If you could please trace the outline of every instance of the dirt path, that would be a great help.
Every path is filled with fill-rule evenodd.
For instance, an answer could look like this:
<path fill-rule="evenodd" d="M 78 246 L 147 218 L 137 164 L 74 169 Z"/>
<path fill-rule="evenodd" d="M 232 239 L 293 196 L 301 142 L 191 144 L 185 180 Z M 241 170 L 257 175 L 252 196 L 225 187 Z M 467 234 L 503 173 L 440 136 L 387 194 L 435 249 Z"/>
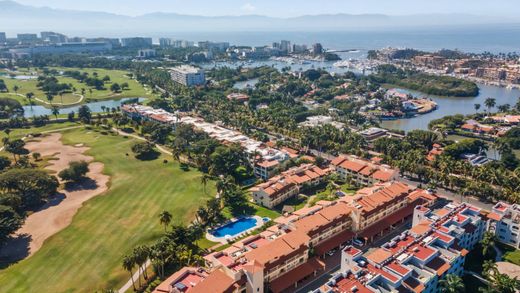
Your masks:
<path fill-rule="evenodd" d="M 23 227 L 16 232 L 17 237 L 5 245 L 0 252 L 0 257 L 3 261 L 8 260 L 15 261 L 30 256 L 40 249 L 46 239 L 68 226 L 71 222 L 73 217 L 84 202 L 104 192 L 108 189 L 107 184 L 109 180 L 109 176 L 102 174 L 103 164 L 98 162 L 92 162 L 93 158 L 83 154 L 89 148 L 82 146 L 71 146 L 62 144 L 61 139 L 61 134 L 57 133 L 53 133 L 39 139 L 39 141 L 31 141 L 26 144 L 26 148 L 32 152 L 38 152 L 44 157 L 52 156 L 54 159 L 49 160 L 49 165 L 45 168 L 54 172 L 58 172 L 68 167 L 68 164 L 72 161 L 84 160 L 90 162 L 89 167 L 90 171 L 87 175 L 88 179 L 75 186 L 62 190 L 45 205 L 27 218 Z"/>

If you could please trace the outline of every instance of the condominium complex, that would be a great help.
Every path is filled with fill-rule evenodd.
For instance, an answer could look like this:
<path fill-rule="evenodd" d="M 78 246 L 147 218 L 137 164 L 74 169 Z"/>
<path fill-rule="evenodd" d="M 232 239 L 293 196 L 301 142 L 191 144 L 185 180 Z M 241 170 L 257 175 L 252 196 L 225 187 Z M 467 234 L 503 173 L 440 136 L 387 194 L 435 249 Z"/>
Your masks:
<path fill-rule="evenodd" d="M 395 210 L 394 214 L 404 217 L 397 222 L 413 216 L 400 211 L 404 209 L 413 211 L 414 207 L 419 205 L 429 206 L 435 201 L 436 197 L 425 192 L 400 183 L 390 183 L 370 191 L 366 189 L 353 200 L 346 199 L 334 201 L 319 201 L 317 205 L 274 220 L 275 224 L 257 235 L 251 236 L 232 244 L 227 249 L 204 256 L 207 265 L 203 268 L 185 268 L 174 274 L 159 286 L 155 292 L 264 292 L 281 292 L 297 288 L 304 280 L 321 272 L 325 266 L 323 259 L 327 252 L 342 246 L 358 235 L 362 235 L 365 230 L 359 222 L 364 212 L 369 206 L 386 208 L 391 206 L 394 201 L 390 197 L 394 196 L 400 198 L 395 202 L 401 202 L 402 198 L 406 198 L 407 205 L 400 210 Z M 386 216 L 372 225 L 382 230 L 386 228 L 389 222 Z M 209 279 L 220 289 L 218 291 L 207 289 Z M 187 277 L 194 281 L 185 281 Z M 382 199 L 384 193 L 388 198 Z"/>
<path fill-rule="evenodd" d="M 393 181 L 397 179 L 399 174 L 398 170 L 394 169 L 387 165 L 379 164 L 377 159 L 370 161 L 351 155 L 341 155 L 333 160 L 332 160 L 331 164 L 337 173 L 342 179 L 351 181 L 358 184 L 368 186 L 376 183 Z"/>
<path fill-rule="evenodd" d="M 326 180 L 331 171 L 329 168 L 323 169 L 317 166 L 310 164 L 305 164 L 292 168 L 273 177 L 266 182 L 257 185 L 250 189 L 252 193 L 253 199 L 257 204 L 270 208 L 278 205 L 299 193 L 301 189 L 318 185 Z"/>
<path fill-rule="evenodd" d="M 191 66 L 185 65 L 175 67 L 170 69 L 170 73 L 172 80 L 187 87 L 194 86 L 204 85 L 206 81 L 205 77 L 205 73 L 203 69 L 201 69 Z"/>
<path fill-rule="evenodd" d="M 486 221 L 482 219 L 479 209 L 465 204 L 457 205 L 450 204 L 437 211 L 433 211 L 423 206 L 417 206 L 414 211 L 413 227 L 390 240 L 380 248 L 376 248 L 363 254 L 361 250 L 351 246 L 347 246 L 342 250 L 341 269 L 324 285 L 313 292 L 317 293 L 344 292 L 440 292 L 440 286 L 439 281 L 449 274 L 462 275 L 465 258 L 468 252 L 482 237 L 486 227 Z"/>
<path fill-rule="evenodd" d="M 205 122 L 203 119 L 179 114 L 181 113 L 174 114 L 161 109 L 156 109 L 146 106 L 133 104 L 131 105 L 123 105 L 121 108 L 124 114 L 134 119 L 139 118 L 148 121 L 171 125 L 173 128 L 178 123 L 182 123 L 191 125 L 196 129 L 204 132 L 213 138 L 223 143 L 236 143 L 241 145 L 248 156 L 250 162 L 254 169 L 254 174 L 262 179 L 266 180 L 274 175 L 276 166 L 290 158 L 289 152 L 271 147 L 262 142 L 248 137 L 239 132 L 211 123 Z"/>
<path fill-rule="evenodd" d="M 516 204 L 508 204 L 503 202 L 499 202 L 493 207 L 492 212 L 487 216 L 490 220 L 489 225 L 489 230 L 496 234 L 497 239 L 501 242 L 505 244 L 510 245 L 516 248 L 520 248 L 520 206 Z"/>

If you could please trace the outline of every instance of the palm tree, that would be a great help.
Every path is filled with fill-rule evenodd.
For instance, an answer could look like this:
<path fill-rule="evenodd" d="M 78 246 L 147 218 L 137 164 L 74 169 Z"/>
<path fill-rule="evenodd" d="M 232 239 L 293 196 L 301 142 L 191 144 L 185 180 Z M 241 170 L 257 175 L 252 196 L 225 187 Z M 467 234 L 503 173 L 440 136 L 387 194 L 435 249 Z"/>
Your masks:
<path fill-rule="evenodd" d="M 159 220 L 161 225 L 164 225 L 164 231 L 166 232 L 167 227 L 171 222 L 172 218 L 172 214 L 169 212 L 165 210 L 159 214 Z"/>
<path fill-rule="evenodd" d="M 18 85 L 14 85 L 13 88 L 14 91 L 17 95 L 17 93 L 20 88 Z"/>
<path fill-rule="evenodd" d="M 453 274 L 448 274 L 444 279 L 440 280 L 439 284 L 440 284 L 442 293 L 443 292 L 454 293 L 465 292 L 463 280 L 458 276 Z"/>
<path fill-rule="evenodd" d="M 479 109 L 481 108 L 481 104 L 477 103 L 475 104 L 474 105 L 475 110 L 478 114 Z"/>
<path fill-rule="evenodd" d="M 492 98 L 486 98 L 484 102 L 484 105 L 488 108 L 488 112 L 490 112 L 491 108 L 495 107 L 496 103 L 496 99 Z"/>
<path fill-rule="evenodd" d="M 52 94 L 48 93 L 46 96 L 47 99 L 52 106 L 52 100 L 53 102 L 54 96 Z"/>
<path fill-rule="evenodd" d="M 7 128 L 3 130 L 5 131 L 3 132 L 7 135 L 8 139 L 11 132 L 11 129 Z"/>
<path fill-rule="evenodd" d="M 206 192 L 206 187 L 208 182 L 211 178 L 212 177 L 208 174 L 204 173 L 201 177 L 201 182 L 203 185 L 203 190 L 205 194 Z"/>
<path fill-rule="evenodd" d="M 59 108 L 55 106 L 54 106 L 52 108 L 52 113 L 55 117 L 57 121 L 58 118 L 59 113 L 60 115 Z"/>
<path fill-rule="evenodd" d="M 130 273 L 130 275 L 134 291 L 137 291 L 133 277 L 133 273 L 132 271 L 135 264 L 135 263 L 134 259 L 132 255 L 128 255 L 123 258 L 123 262 L 122 265 L 124 269 Z"/>
<path fill-rule="evenodd" d="M 491 260 L 485 260 L 482 266 L 483 269 L 482 270 L 483 275 L 487 278 L 491 280 L 492 278 L 492 276 L 496 275 L 498 272 L 497 266 L 495 261 Z"/>
<path fill-rule="evenodd" d="M 494 245 L 495 245 L 494 238 L 495 237 L 493 233 L 489 232 L 485 232 L 483 236 L 483 238 L 480 242 L 480 243 L 482 246 L 482 254 L 485 256 L 487 256 L 491 249 L 493 249 Z"/>
<path fill-rule="evenodd" d="M 34 93 L 32 92 L 30 92 L 26 94 L 26 98 L 28 99 L 31 106 L 32 108 L 32 98 L 34 97 Z"/>

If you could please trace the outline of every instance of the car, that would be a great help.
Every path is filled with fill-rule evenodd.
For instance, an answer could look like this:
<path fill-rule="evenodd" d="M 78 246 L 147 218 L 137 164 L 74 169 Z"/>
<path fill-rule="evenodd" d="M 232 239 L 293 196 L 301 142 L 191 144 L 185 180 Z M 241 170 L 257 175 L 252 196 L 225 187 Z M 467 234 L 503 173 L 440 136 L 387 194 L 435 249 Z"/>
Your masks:
<path fill-rule="evenodd" d="M 363 242 L 357 239 L 355 239 L 354 241 L 353 239 L 353 244 L 356 246 L 363 246 L 364 244 Z"/>

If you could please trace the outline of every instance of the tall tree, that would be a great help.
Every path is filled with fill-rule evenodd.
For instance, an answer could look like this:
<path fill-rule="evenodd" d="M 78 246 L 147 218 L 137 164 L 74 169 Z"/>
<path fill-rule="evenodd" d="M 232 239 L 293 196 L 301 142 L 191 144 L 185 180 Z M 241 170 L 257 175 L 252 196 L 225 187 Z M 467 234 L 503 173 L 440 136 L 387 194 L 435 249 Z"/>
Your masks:
<path fill-rule="evenodd" d="M 166 232 L 167 227 L 171 222 L 172 218 L 172 214 L 169 212 L 165 210 L 159 214 L 159 218 L 160 224 L 164 226 L 164 231 Z"/>
<path fill-rule="evenodd" d="M 452 274 L 447 274 L 444 279 L 440 280 L 439 283 L 441 287 L 441 292 L 452 293 L 461 293 L 465 292 L 465 289 L 464 284 L 462 280 L 459 276 Z"/>
<path fill-rule="evenodd" d="M 135 265 L 135 263 L 133 255 L 128 255 L 123 258 L 122 266 L 123 268 L 124 269 L 129 272 L 131 279 L 130 277 L 133 287 L 134 291 L 137 291 L 137 288 L 136 288 L 133 276 L 133 268 Z"/>

